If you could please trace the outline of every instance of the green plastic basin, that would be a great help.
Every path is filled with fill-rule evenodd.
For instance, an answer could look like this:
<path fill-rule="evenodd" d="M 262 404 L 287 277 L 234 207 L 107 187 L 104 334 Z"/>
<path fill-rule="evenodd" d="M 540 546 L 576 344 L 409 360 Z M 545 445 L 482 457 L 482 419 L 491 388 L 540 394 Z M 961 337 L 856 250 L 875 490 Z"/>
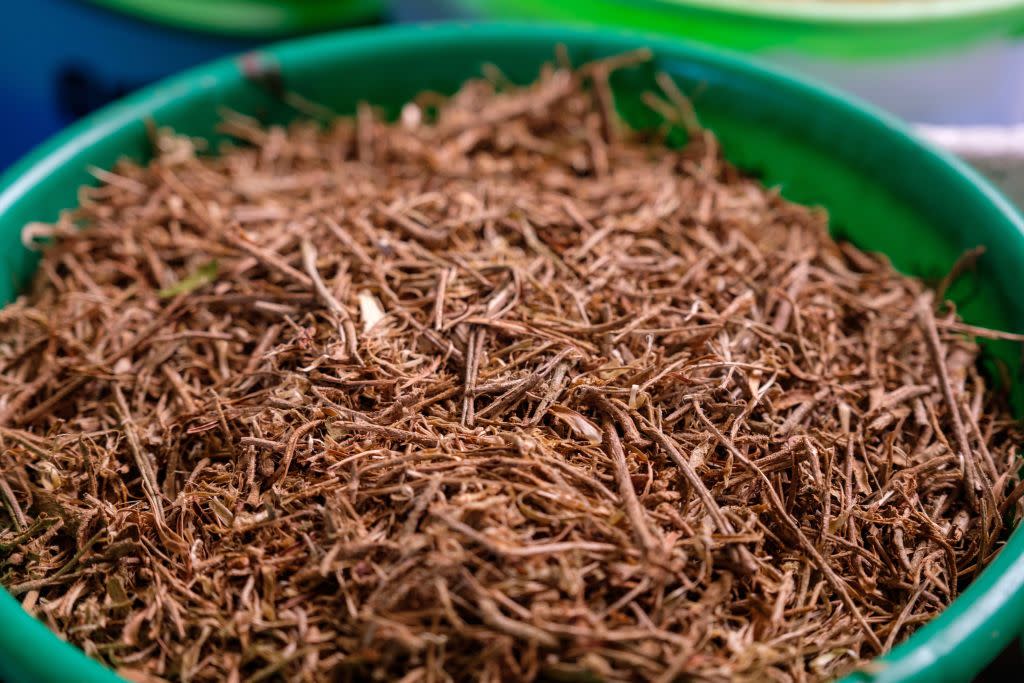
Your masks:
<path fill-rule="evenodd" d="M 756 53 L 782 49 L 805 54 L 858 59 L 887 58 L 952 50 L 971 43 L 1007 37 L 1024 30 L 1024 0 L 557 0 L 454 0 L 463 9 L 480 18 L 504 18 L 582 22 L 643 30 L 701 40 L 712 44 Z"/>
<path fill-rule="evenodd" d="M 384 0 L 86 0 L 93 3 L 145 20 L 185 29 L 227 36 L 269 39 L 324 30 L 345 25 L 366 23 L 378 17 L 384 9 Z"/>
<path fill-rule="evenodd" d="M 645 46 L 654 50 L 654 63 L 615 74 L 613 85 L 623 115 L 637 126 L 652 122 L 639 97 L 659 70 L 671 74 L 690 95 L 704 124 L 717 132 L 728 158 L 781 189 L 788 198 L 829 208 L 834 231 L 863 247 L 887 253 L 898 268 L 923 277 L 940 277 L 962 251 L 982 243 L 990 247 L 975 276 L 952 291 L 964 316 L 971 322 L 1016 331 L 1024 330 L 1024 299 L 1018 296 L 1020 270 L 1024 262 L 1024 221 L 1001 195 L 963 164 L 918 142 L 896 121 L 827 90 L 726 54 L 676 40 L 603 30 L 530 25 L 481 25 L 446 24 L 351 32 L 289 42 L 264 50 L 257 59 L 278 63 L 287 87 L 341 111 L 352 111 L 359 99 L 383 104 L 396 113 L 401 103 L 423 89 L 451 91 L 490 61 L 515 80 L 529 82 L 561 42 L 577 62 Z M 19 235 L 25 222 L 56 219 L 60 209 L 76 204 L 76 187 L 89 182 L 88 166 L 110 167 L 122 154 L 144 159 L 148 148 L 145 118 L 189 134 L 211 138 L 222 107 L 281 122 L 295 115 L 260 86 L 246 80 L 237 61 L 225 59 L 146 89 L 81 121 L 0 177 L 0 303 L 10 301 L 36 267 L 34 257 L 22 247 Z M 964 681 L 977 672 L 1019 632 L 1024 621 L 1024 534 L 1017 530 L 997 558 L 944 613 L 852 681 Z M 44 681 L 114 682 L 116 677 L 31 618 L 8 593 L 0 591 L 0 679 L 11 682 Z M 989 359 L 1009 378 L 1018 408 L 1023 398 L 1019 346 L 990 344 Z"/>

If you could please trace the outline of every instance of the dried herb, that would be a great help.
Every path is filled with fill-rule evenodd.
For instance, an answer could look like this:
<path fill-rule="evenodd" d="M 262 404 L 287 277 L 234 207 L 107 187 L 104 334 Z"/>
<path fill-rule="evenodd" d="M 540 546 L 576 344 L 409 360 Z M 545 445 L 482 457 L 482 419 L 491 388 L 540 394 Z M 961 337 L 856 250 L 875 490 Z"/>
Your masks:
<path fill-rule="evenodd" d="M 218 265 L 216 260 L 213 260 L 201 266 L 193 273 L 187 276 L 180 281 L 159 291 L 158 295 L 162 298 L 166 299 L 175 297 L 182 294 L 187 294 L 215 280 L 218 272 Z"/>
<path fill-rule="evenodd" d="M 29 226 L 26 239 L 52 237 L 32 292 L 0 312 L 1 582 L 54 630 L 131 677 L 148 680 L 685 680 L 813 680 L 834 677 L 887 649 L 942 610 L 995 553 L 1020 507 L 1015 469 L 1020 431 L 1000 393 L 989 390 L 976 367 L 980 331 L 936 310 L 924 284 L 896 273 L 884 259 L 829 239 L 825 213 L 789 203 L 730 167 L 670 79 L 645 101 L 692 135 L 685 150 L 666 149 L 656 133 L 630 132 L 616 117 L 607 73 L 645 57 L 641 52 L 572 70 L 550 67 L 530 87 L 510 87 L 494 69 L 447 99 L 424 94 L 390 124 L 365 105 L 355 117 L 269 129 L 242 115 L 227 114 L 222 127 L 239 141 L 215 157 L 200 155 L 191 140 L 155 129 L 157 157 L 145 166 L 122 162 L 55 226 Z"/>

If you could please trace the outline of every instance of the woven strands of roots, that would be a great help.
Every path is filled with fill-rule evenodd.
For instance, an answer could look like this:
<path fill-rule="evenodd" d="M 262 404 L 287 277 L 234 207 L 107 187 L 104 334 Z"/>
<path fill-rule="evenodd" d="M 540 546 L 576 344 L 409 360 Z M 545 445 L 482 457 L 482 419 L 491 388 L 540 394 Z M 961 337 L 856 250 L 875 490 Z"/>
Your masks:
<path fill-rule="evenodd" d="M 229 113 L 222 128 L 238 141 L 211 157 L 187 139 L 161 131 L 152 163 L 117 165 L 55 226 L 32 226 L 26 236 L 53 235 L 31 293 L 0 312 L 0 430 L 3 503 L 0 580 L 39 618 L 94 657 L 144 680 L 534 680 L 816 680 L 835 676 L 884 651 L 937 614 L 998 550 L 1015 510 L 1016 427 L 1006 405 L 977 372 L 977 334 L 882 259 L 829 239 L 825 214 L 789 203 L 727 165 L 670 80 L 646 102 L 692 135 L 685 150 L 666 149 L 659 134 L 628 131 L 615 116 L 606 74 L 634 56 L 573 69 L 548 67 L 530 87 L 510 87 L 494 72 L 446 99 L 424 94 L 390 124 L 367 105 L 354 117 L 273 129 Z"/>

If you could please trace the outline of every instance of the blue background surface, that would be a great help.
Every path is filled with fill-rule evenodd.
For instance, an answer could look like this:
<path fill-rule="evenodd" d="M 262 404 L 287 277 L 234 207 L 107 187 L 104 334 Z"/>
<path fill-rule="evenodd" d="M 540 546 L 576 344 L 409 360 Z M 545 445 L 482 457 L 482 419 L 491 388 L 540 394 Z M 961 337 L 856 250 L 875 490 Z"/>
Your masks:
<path fill-rule="evenodd" d="M 7 0 L 0 25 L 0 132 L 0 169 L 4 168 L 44 139 L 67 125 L 84 109 L 94 108 L 130 90 L 193 65 L 251 47 L 249 42 L 161 27 L 92 6 L 80 0 Z"/>

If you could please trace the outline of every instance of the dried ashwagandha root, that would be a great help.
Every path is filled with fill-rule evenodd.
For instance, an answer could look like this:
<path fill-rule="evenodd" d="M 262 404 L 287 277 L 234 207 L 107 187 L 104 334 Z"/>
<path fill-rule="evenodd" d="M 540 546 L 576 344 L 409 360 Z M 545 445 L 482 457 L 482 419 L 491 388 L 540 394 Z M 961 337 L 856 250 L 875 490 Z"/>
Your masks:
<path fill-rule="evenodd" d="M 977 372 L 977 331 L 936 305 L 923 283 L 896 273 L 885 260 L 829 239 L 825 214 L 787 202 L 727 165 L 670 79 L 647 102 L 692 133 L 685 150 L 666 149 L 656 134 L 629 131 L 616 119 L 606 78 L 615 61 L 545 70 L 535 84 L 517 89 L 495 78 L 471 81 L 448 100 L 425 94 L 389 124 L 364 105 L 355 118 L 268 128 L 232 113 L 222 127 L 238 141 L 215 157 L 196 153 L 189 140 L 163 133 L 152 163 L 119 163 L 56 227 L 35 226 L 29 239 L 54 234 L 31 292 L 0 312 L 1 581 L 32 612 L 63 636 L 131 678 L 193 681 L 288 680 L 821 680 L 841 674 L 887 649 L 939 612 L 996 552 L 1018 510 L 1017 445 L 1022 435 L 1003 398 Z"/>

